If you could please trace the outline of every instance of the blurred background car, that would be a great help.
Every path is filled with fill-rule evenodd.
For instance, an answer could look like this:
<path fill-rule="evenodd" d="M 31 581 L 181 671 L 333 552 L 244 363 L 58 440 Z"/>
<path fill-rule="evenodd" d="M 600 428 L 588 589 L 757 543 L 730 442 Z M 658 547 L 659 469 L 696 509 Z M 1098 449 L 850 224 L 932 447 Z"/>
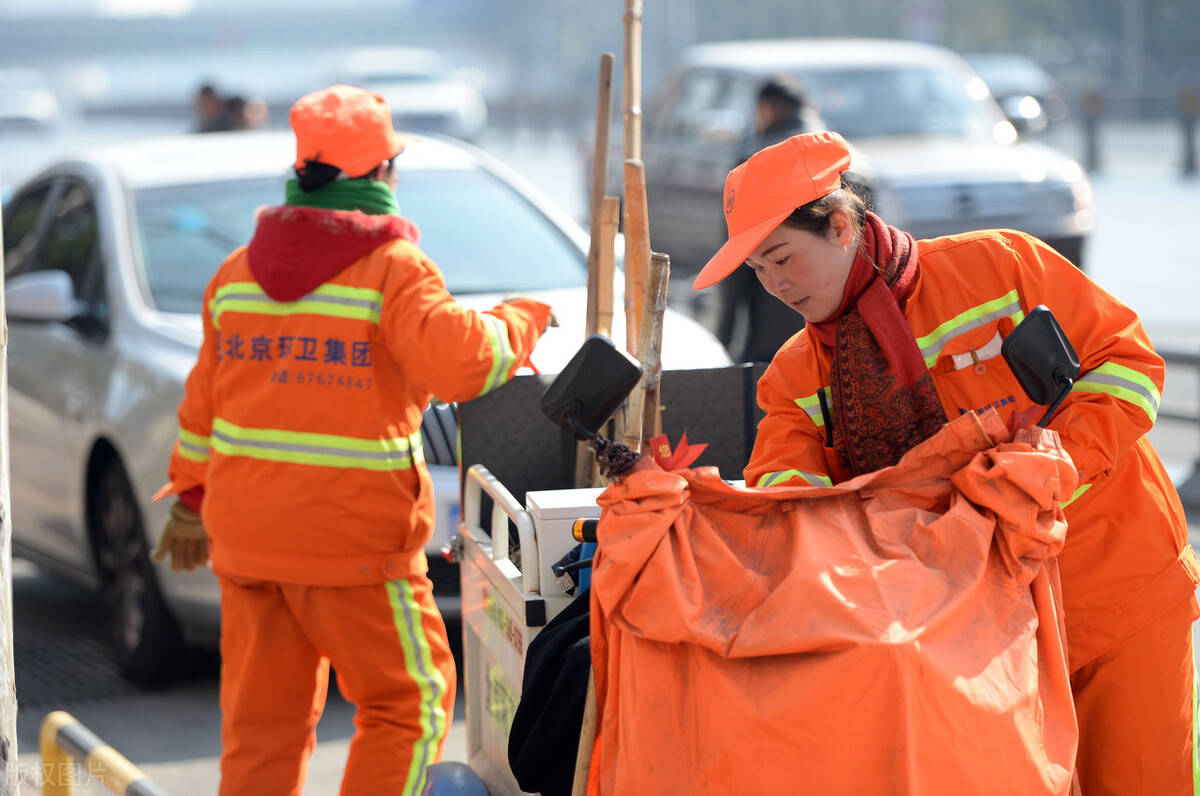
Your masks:
<path fill-rule="evenodd" d="M 210 572 L 178 573 L 151 565 L 146 553 L 164 525 L 169 501 L 149 502 L 165 479 L 165 466 L 178 432 L 176 410 L 203 335 L 199 313 L 206 284 L 226 255 L 250 239 L 257 207 L 282 203 L 286 166 L 295 156 L 291 133 L 253 132 L 170 137 L 104 147 L 58 161 L 22 186 L 4 209 L 4 254 L 9 337 L 8 355 L 15 554 L 66 578 L 99 590 L 120 670 L 133 682 L 148 683 L 171 677 L 170 662 L 184 643 L 214 644 L 219 626 L 217 582 Z M 587 236 L 577 223 L 490 156 L 465 144 L 431 136 L 409 146 L 398 160 L 400 208 L 420 226 L 422 248 L 443 269 L 450 291 L 466 304 L 484 310 L 511 293 L 532 294 L 554 306 L 561 325 L 544 336 L 531 359 L 542 372 L 557 372 L 581 344 L 585 328 Z M 436 528 L 427 550 L 435 565 L 458 517 L 457 433 L 451 408 L 428 409 L 423 432 L 436 505 Z M 663 362 L 666 368 L 717 367 L 730 363 L 722 346 L 693 320 L 670 311 L 664 325 Z M 625 329 L 618 299 L 614 329 Z M 329 385 L 343 375 L 330 365 Z"/>
<path fill-rule="evenodd" d="M 60 105 L 56 94 L 46 76 L 38 70 L 29 68 L 2 68 L 0 72 L 0 133 L 14 129 L 37 129 L 53 126 L 60 120 Z"/>
<path fill-rule="evenodd" d="M 331 81 L 363 87 L 380 93 L 389 104 L 396 128 L 414 131 L 442 133 L 467 141 L 476 141 L 488 125 L 488 112 L 482 89 L 482 75 L 476 70 L 468 68 L 453 68 L 437 50 L 409 47 L 364 47 L 352 49 L 343 56 L 335 68 Z"/>
<path fill-rule="evenodd" d="M 957 54 L 938 46 L 890 40 L 824 38 L 735 41 L 697 45 L 684 49 L 644 134 L 653 246 L 697 268 L 720 246 L 725 236 L 718 199 L 725 175 L 736 161 L 737 148 L 750 129 L 755 88 L 773 74 L 790 74 L 801 82 L 828 128 L 842 133 L 868 163 L 866 178 L 877 213 L 920 239 L 991 227 L 1015 228 L 1039 237 L 1082 268 L 1085 243 L 1092 225 L 1090 182 L 1078 163 L 1043 143 L 1021 140 L 977 74 Z"/>
<path fill-rule="evenodd" d="M 1065 120 L 1067 115 L 1067 104 L 1059 87 L 1050 74 L 1032 59 L 1024 55 L 1009 53 L 969 53 L 962 55 L 968 64 L 985 82 L 1007 117 L 1021 134 L 1036 134 L 1046 131 L 1050 125 Z"/>

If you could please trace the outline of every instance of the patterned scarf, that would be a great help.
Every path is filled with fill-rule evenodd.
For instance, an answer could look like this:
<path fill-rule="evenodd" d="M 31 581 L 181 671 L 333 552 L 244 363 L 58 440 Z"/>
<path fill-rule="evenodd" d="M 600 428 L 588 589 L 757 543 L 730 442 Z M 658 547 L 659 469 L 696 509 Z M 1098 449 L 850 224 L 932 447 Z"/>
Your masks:
<path fill-rule="evenodd" d="M 861 241 L 847 282 L 841 307 L 828 319 L 808 326 L 818 341 L 834 350 L 832 365 L 833 442 L 840 460 L 854 476 L 896 464 L 903 454 L 938 431 L 947 421 L 939 396 L 902 310 L 916 283 L 918 254 L 911 234 L 887 225 L 874 213 L 867 213 Z"/>

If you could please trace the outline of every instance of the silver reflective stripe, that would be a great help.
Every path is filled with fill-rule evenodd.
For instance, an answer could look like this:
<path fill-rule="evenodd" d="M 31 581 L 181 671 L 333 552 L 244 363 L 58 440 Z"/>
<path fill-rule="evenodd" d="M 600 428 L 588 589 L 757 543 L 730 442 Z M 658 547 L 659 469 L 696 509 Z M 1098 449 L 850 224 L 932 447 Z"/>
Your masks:
<path fill-rule="evenodd" d="M 1013 290 L 1003 296 L 965 311 L 954 318 L 941 324 L 930 333 L 916 339 L 927 367 L 932 368 L 947 343 L 954 338 L 1002 318 L 1011 317 L 1016 324 L 1024 318 L 1017 291 Z"/>
<path fill-rule="evenodd" d="M 1072 392 L 1086 392 L 1110 394 L 1137 406 L 1147 413 L 1152 425 L 1156 420 L 1161 398 L 1160 393 L 1151 379 L 1144 374 L 1129 368 L 1113 363 L 1104 363 L 1092 371 L 1080 376 L 1072 388 Z"/>
<path fill-rule="evenodd" d="M 341 468 L 357 468 L 378 471 L 393 471 L 411 468 L 425 459 L 419 430 L 406 437 L 369 439 L 276 429 L 239 427 L 221 418 L 215 418 L 212 430 L 212 448 L 224 456 L 240 456 L 269 461 Z"/>
<path fill-rule="evenodd" d="M 820 406 L 819 396 L 815 393 L 804 398 L 794 399 L 797 406 L 804 410 L 816 426 L 822 427 L 826 424 Z M 828 409 L 832 417 L 833 411 L 831 389 L 827 386 L 823 388 L 826 392 Z"/>
<path fill-rule="evenodd" d="M 516 356 L 510 344 L 507 324 L 502 319 L 487 313 L 483 313 L 482 317 L 485 323 L 488 341 L 494 358 L 483 388 L 479 395 L 485 394 L 505 383 L 508 379 L 508 375 Z"/>
<path fill-rule="evenodd" d="M 220 328 L 220 315 L 228 311 L 269 315 L 314 314 L 341 318 L 364 320 L 378 324 L 382 308 L 382 292 L 372 289 L 330 284 L 323 285 L 297 300 L 288 302 L 279 302 L 269 297 L 256 282 L 235 282 L 219 287 L 208 304 L 214 327 Z"/>

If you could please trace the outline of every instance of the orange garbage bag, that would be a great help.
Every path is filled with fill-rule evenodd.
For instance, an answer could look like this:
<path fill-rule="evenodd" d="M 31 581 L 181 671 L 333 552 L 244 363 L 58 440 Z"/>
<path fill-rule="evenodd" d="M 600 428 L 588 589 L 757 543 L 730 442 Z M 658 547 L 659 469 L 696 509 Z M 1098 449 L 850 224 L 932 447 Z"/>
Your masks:
<path fill-rule="evenodd" d="M 1070 794 L 1078 734 L 1068 678 L 1055 560 L 1067 530 L 1059 503 L 1070 498 L 1076 484 L 1075 470 L 1053 431 L 1034 429 L 1011 434 L 994 411 L 961 416 L 893 466 L 832 487 L 738 488 L 722 481 L 715 467 L 667 472 L 648 462 L 603 493 L 592 589 L 592 656 L 600 717 L 591 763 L 589 794 Z"/>

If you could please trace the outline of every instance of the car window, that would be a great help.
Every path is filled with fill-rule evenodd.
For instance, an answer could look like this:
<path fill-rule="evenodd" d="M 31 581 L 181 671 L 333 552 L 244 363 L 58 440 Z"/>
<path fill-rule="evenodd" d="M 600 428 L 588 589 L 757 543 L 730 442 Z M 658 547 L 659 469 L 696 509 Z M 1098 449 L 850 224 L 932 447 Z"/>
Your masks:
<path fill-rule="evenodd" d="M 702 112 L 713 107 L 720 97 L 724 81 L 718 73 L 710 71 L 694 71 L 684 77 L 680 84 L 665 125 L 665 134 L 675 136 L 689 136 L 693 134 L 697 117 Z"/>
<path fill-rule="evenodd" d="M 12 202 L 5 213 L 3 233 L 4 268 L 7 276 L 12 276 L 29 269 L 33 263 L 31 256 L 36 245 L 38 222 L 51 190 L 51 184 L 47 183 L 23 194 Z"/>
<path fill-rule="evenodd" d="M 586 260 L 581 250 L 532 204 L 488 171 L 474 169 L 401 170 L 397 194 L 401 213 L 419 225 L 421 249 L 441 268 L 452 294 L 520 292 L 586 285 Z M 254 214 L 259 207 L 279 204 L 283 194 L 283 179 L 258 179 L 141 189 L 133 196 L 143 270 L 155 305 L 164 312 L 199 313 L 206 285 L 217 268 L 234 249 L 248 242 L 254 231 Z"/>
<path fill-rule="evenodd" d="M 926 67 L 894 67 L 815 71 L 797 75 L 806 85 L 813 100 L 829 127 L 852 139 L 877 136 L 920 135 L 945 135 L 988 140 L 994 135 L 995 125 L 1003 120 L 981 79 L 949 70 Z"/>
<path fill-rule="evenodd" d="M 47 231 L 37 270 L 60 270 L 70 274 L 77 298 L 92 302 L 97 300 L 101 293 L 99 281 L 101 277 L 98 261 L 99 227 L 95 206 L 90 189 L 82 182 L 70 181 L 51 209 Z"/>

